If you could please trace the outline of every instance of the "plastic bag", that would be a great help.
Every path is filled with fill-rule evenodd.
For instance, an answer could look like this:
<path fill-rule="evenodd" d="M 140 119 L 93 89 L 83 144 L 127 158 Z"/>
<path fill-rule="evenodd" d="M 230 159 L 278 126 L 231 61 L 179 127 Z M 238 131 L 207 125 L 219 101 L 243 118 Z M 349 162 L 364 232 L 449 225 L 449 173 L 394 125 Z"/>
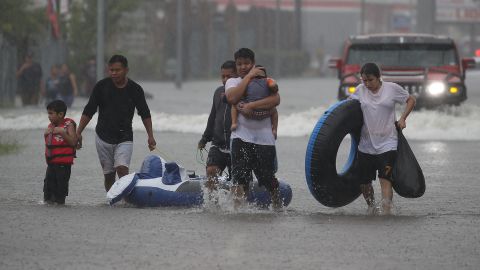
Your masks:
<path fill-rule="evenodd" d="M 424 193 L 426 188 L 424 176 L 421 168 L 415 156 L 401 130 L 397 128 L 398 134 L 397 159 L 394 167 L 392 176 L 393 180 L 393 188 L 398 195 L 407 198 L 416 198 L 421 197 Z"/>

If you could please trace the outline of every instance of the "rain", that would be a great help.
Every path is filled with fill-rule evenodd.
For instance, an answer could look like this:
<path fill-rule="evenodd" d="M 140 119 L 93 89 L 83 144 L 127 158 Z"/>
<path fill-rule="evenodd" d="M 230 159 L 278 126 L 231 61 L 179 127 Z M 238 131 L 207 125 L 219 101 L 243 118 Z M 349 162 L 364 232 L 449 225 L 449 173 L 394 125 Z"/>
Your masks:
<path fill-rule="evenodd" d="M 479 186 L 480 132 L 480 0 L 466 0 L 124 0 L 1 0 L 0 5 L 0 173 L 0 214 L 0 269 L 245 269 L 478 269 L 480 251 Z M 249 204 L 239 209 L 234 206 L 230 192 L 221 188 L 215 191 L 216 201 L 210 201 L 206 189 L 202 188 L 204 204 L 188 207 L 141 207 L 123 200 L 110 206 L 104 188 L 103 173 L 96 148 L 98 111 L 84 129 L 82 147 L 75 152 L 65 206 L 45 203 L 43 193 L 46 167 L 44 131 L 50 123 L 46 107 L 53 100 L 62 99 L 68 107 L 66 115 L 78 124 L 97 83 L 111 74 L 109 59 L 116 54 L 128 58 L 128 79 L 141 86 L 149 109 L 156 149 L 149 151 L 145 123 L 136 109 L 132 120 L 133 148 L 129 172 L 140 173 L 145 158 L 152 154 L 177 163 L 196 177 L 205 177 L 208 153 L 198 150 L 198 144 L 206 129 L 215 90 L 221 85 L 221 65 L 242 48 L 250 48 L 255 54 L 255 59 L 278 84 L 280 98 L 277 137 L 275 141 L 277 170 L 275 176 L 292 189 L 291 202 L 280 210 Z M 325 166 L 309 156 L 309 145 L 325 112 L 349 96 L 362 81 L 359 68 L 368 61 L 380 65 L 383 81 L 397 83 L 417 99 L 416 107 L 407 118 L 403 132 L 423 172 L 426 190 L 420 198 L 406 198 L 394 193 L 392 213 L 370 212 L 361 194 L 349 204 L 339 207 L 325 206 L 314 197 L 308 175 L 310 166 Z M 339 176 L 349 161 L 354 140 L 347 134 L 336 151 L 332 163 Z M 54 79 L 67 78 L 70 87 L 49 92 Z M 373 183 L 377 204 L 383 198 L 378 177 Z M 406 106 L 400 103 L 394 112 L 398 119 Z"/>

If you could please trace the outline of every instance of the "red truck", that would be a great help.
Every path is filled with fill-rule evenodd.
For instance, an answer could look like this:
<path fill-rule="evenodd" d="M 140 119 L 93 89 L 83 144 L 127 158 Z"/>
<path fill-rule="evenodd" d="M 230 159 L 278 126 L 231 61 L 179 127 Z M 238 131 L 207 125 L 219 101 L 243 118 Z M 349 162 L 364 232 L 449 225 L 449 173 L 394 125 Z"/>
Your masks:
<path fill-rule="evenodd" d="M 350 37 L 345 43 L 342 58 L 336 58 L 330 59 L 329 67 L 337 69 L 340 82 L 338 93 L 338 100 L 344 99 L 354 92 L 357 85 L 361 82 L 359 72 L 361 67 L 364 63 L 371 62 L 377 63 L 382 68 L 382 80 L 398 83 L 417 98 L 417 107 L 431 107 L 444 104 L 458 105 L 467 99 L 467 90 L 465 84 L 465 70 L 475 65 L 473 58 L 460 58 L 454 40 L 448 37 L 425 34 L 379 34 L 355 36 Z"/>

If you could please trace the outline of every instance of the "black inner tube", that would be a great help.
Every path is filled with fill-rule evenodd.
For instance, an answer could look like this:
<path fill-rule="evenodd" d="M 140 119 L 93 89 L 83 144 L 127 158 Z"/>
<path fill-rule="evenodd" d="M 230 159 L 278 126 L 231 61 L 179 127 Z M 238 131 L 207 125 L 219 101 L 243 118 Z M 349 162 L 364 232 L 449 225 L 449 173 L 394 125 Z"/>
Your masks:
<path fill-rule="evenodd" d="M 317 123 L 310 137 L 305 160 L 306 180 L 310 191 L 317 201 L 326 206 L 331 207 L 339 207 L 344 206 L 352 202 L 360 195 L 360 191 L 357 171 L 356 166 L 356 160 L 357 147 L 360 137 L 360 133 L 363 122 L 363 115 L 361 110 L 360 103 L 356 100 L 345 100 L 337 103 L 329 108 L 320 119 Z M 348 134 L 350 134 L 352 143 L 349 160 L 343 171 L 339 174 L 336 169 L 336 158 L 339 147 L 343 139 Z"/>

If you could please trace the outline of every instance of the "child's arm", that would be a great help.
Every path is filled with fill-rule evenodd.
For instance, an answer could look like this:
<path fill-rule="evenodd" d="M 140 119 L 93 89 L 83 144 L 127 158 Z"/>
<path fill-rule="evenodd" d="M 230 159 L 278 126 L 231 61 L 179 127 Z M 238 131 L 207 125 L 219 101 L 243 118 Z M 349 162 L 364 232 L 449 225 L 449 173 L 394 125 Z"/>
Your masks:
<path fill-rule="evenodd" d="M 59 134 L 65 139 L 68 144 L 72 146 L 76 146 L 77 142 L 76 129 L 74 124 L 71 124 L 67 126 L 66 130 L 63 128 L 59 127 L 55 127 L 53 130 L 54 133 L 58 133 Z"/>
<path fill-rule="evenodd" d="M 276 108 L 272 109 L 271 119 L 272 125 L 272 131 L 274 135 L 275 139 L 277 139 L 277 135 L 278 121 L 278 112 Z"/>
<path fill-rule="evenodd" d="M 231 108 L 231 131 L 236 130 L 237 126 L 238 126 L 237 122 L 238 116 L 238 111 L 236 105 L 232 105 Z"/>
<path fill-rule="evenodd" d="M 53 128 L 49 127 L 48 127 L 44 132 L 44 136 L 46 136 L 50 134 L 51 132 L 52 134 Z"/>

